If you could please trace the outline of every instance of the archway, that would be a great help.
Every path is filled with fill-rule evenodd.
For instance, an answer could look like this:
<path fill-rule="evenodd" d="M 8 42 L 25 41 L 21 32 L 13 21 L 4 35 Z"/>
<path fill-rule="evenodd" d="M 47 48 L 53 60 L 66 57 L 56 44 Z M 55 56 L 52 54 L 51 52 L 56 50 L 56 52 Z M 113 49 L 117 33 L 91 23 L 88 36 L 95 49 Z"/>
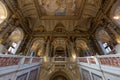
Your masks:
<path fill-rule="evenodd" d="M 56 76 L 52 79 L 50 80 L 67 80 L 67 78 L 66 77 L 61 75 L 58 75 Z"/>
<path fill-rule="evenodd" d="M 119 27 L 120 24 L 120 4 L 119 6 L 120 2 L 119 0 L 116 1 L 116 2 L 112 7 L 110 14 L 110 16 L 114 23 L 115 22 L 118 26 L 119 28 L 120 26 Z"/>
<path fill-rule="evenodd" d="M 29 50 L 30 54 L 28 55 L 35 56 L 42 56 L 44 54 L 42 54 L 44 47 L 44 39 L 42 38 L 38 38 L 40 39 L 34 39 L 30 48 L 30 52 Z"/>
<path fill-rule="evenodd" d="M 7 17 L 7 10 L 4 4 L 0 1 L 0 23 L 2 23 Z"/>
<path fill-rule="evenodd" d="M 66 73 L 59 71 L 58 71 L 53 74 L 51 76 L 49 80 L 71 80 L 67 75 Z"/>
<path fill-rule="evenodd" d="M 80 57 L 89 56 L 90 54 L 89 48 L 87 44 L 84 40 L 80 39 L 78 39 L 74 42 L 76 42 L 76 46 L 79 58 Z"/>
<path fill-rule="evenodd" d="M 8 52 L 11 54 L 15 54 L 22 41 L 24 37 L 24 33 L 22 29 L 20 28 L 16 28 L 11 34 L 8 38 L 7 43 L 8 41 Z"/>
<path fill-rule="evenodd" d="M 66 56 L 65 51 L 63 47 L 60 46 L 56 48 L 55 51 L 55 57 L 65 57 Z"/>
<path fill-rule="evenodd" d="M 57 38 L 55 39 L 54 39 L 52 43 L 53 49 L 53 53 L 50 54 L 54 55 L 51 57 L 67 57 L 68 55 L 66 52 L 66 45 L 67 47 L 65 38 Z"/>
<path fill-rule="evenodd" d="M 113 43 L 112 45 L 111 43 L 112 40 L 110 36 L 105 29 L 101 28 L 99 28 L 96 32 L 96 38 L 104 54 L 107 54 L 112 51 L 113 47 Z"/>

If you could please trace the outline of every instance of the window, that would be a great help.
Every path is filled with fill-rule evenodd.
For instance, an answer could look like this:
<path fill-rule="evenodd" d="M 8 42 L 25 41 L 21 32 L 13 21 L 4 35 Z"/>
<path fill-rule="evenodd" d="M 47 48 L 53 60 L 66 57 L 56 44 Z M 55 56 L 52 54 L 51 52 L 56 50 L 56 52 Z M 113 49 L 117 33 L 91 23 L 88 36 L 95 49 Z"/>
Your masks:
<path fill-rule="evenodd" d="M 24 35 L 24 34 L 21 28 L 16 28 L 11 34 L 8 39 L 10 39 L 8 41 L 8 45 L 9 49 L 8 47 L 9 54 L 15 54 L 17 50 L 20 45 L 21 41 L 22 42 Z"/>
<path fill-rule="evenodd" d="M 11 46 L 9 47 L 8 51 L 13 54 L 14 52 L 15 54 L 15 50 L 17 46 L 17 45 L 18 44 L 13 42 Z"/>
<path fill-rule="evenodd" d="M 106 52 L 108 53 L 112 50 L 111 49 L 108 45 L 107 43 L 103 43 L 103 46 Z"/>

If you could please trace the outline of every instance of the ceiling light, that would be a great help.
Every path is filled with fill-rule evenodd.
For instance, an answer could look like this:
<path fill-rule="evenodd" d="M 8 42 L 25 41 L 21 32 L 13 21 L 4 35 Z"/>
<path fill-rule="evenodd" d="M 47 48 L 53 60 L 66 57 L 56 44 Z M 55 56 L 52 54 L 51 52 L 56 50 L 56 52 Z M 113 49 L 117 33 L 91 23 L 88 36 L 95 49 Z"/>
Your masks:
<path fill-rule="evenodd" d="M 120 17 L 118 16 L 114 16 L 113 18 L 117 20 L 120 19 Z"/>

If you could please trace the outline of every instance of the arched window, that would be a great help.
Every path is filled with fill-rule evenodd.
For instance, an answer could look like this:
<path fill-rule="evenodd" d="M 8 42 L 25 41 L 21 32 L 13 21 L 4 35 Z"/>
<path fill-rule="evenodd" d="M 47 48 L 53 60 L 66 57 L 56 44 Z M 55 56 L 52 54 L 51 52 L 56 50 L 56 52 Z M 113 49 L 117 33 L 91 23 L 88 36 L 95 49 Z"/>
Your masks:
<path fill-rule="evenodd" d="M 0 1 L 0 23 L 2 23 L 7 17 L 7 10 L 4 4 Z"/>
<path fill-rule="evenodd" d="M 112 40 L 108 33 L 103 29 L 98 29 L 98 31 L 96 33 L 96 37 L 99 44 L 101 48 L 105 55 L 106 54 L 107 54 L 111 52 L 113 48 L 112 44 L 111 43 Z"/>
<path fill-rule="evenodd" d="M 8 50 L 9 53 L 15 54 L 22 40 L 23 40 L 24 34 L 21 28 L 16 28 L 11 34 L 8 39 L 9 39 L 9 45 L 10 43 Z"/>
<path fill-rule="evenodd" d="M 30 55 L 33 56 L 41 56 L 44 48 L 44 39 L 41 38 L 41 39 L 34 40 L 30 49 Z"/>
<path fill-rule="evenodd" d="M 82 57 L 85 56 L 90 56 L 90 52 L 87 44 L 84 40 L 78 39 L 76 41 L 76 46 L 78 54 L 78 56 Z"/>

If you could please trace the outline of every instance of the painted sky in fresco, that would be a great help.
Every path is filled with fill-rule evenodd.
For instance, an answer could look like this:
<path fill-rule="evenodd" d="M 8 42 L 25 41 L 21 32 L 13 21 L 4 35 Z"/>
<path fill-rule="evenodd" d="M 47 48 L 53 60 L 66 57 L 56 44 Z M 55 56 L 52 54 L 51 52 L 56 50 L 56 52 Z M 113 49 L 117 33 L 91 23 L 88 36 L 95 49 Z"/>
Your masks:
<path fill-rule="evenodd" d="M 69 16 L 67 15 L 71 16 L 75 16 L 78 15 L 79 11 L 79 8 L 80 4 L 77 4 L 81 1 L 79 0 L 39 0 L 39 2 L 41 10 L 42 11 L 44 15 L 48 15 L 48 16 L 52 15 L 57 16 Z"/>

